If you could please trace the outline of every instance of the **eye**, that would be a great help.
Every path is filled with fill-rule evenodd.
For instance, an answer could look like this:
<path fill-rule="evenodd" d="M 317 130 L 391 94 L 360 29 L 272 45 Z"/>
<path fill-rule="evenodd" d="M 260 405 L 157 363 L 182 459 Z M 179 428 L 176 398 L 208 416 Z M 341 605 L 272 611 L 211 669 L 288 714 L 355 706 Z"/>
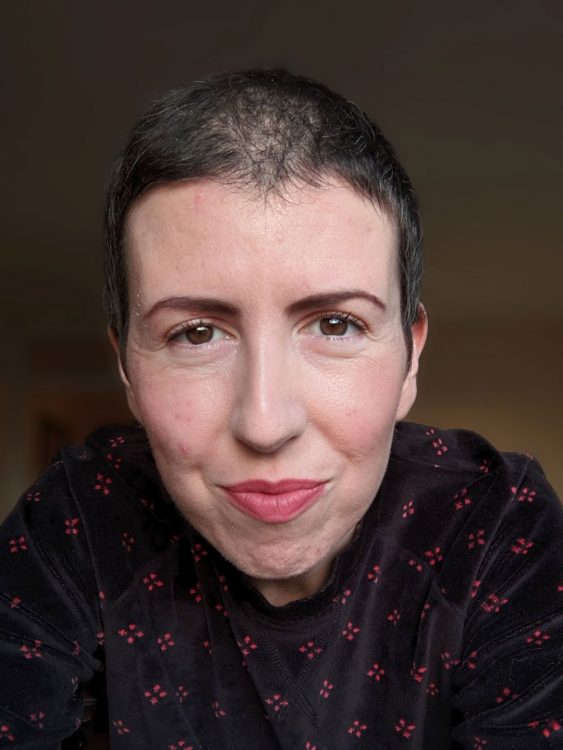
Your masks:
<path fill-rule="evenodd" d="M 187 322 L 176 328 L 168 335 L 168 340 L 174 343 L 183 344 L 196 347 L 217 342 L 220 339 L 228 337 L 228 334 L 220 328 L 207 321 L 199 320 Z"/>
<path fill-rule="evenodd" d="M 357 319 L 347 313 L 328 313 L 316 319 L 311 325 L 311 329 L 314 334 L 326 337 L 340 338 L 353 336 L 365 331 L 365 326 Z"/>

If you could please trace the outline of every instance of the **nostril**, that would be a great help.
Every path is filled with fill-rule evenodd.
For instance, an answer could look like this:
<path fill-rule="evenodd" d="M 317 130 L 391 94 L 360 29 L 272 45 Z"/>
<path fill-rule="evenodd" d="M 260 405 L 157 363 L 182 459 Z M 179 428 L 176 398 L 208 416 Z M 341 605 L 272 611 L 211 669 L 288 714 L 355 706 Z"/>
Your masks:
<path fill-rule="evenodd" d="M 282 425 L 276 426 L 270 422 L 254 423 L 254 424 L 247 422 L 237 428 L 234 432 L 236 439 L 255 452 L 267 454 L 268 453 L 273 453 L 279 450 L 287 443 L 296 439 L 302 431 L 299 429 L 292 428 L 288 425 Z"/>
<path fill-rule="evenodd" d="M 234 412 L 232 422 L 232 431 L 235 438 L 253 451 L 261 453 L 273 453 L 280 449 L 288 442 L 293 441 L 302 434 L 306 425 L 306 419 L 303 410 L 298 403 L 285 401 L 277 404 L 275 409 L 269 408 L 264 408 L 258 404 L 241 404 Z"/>

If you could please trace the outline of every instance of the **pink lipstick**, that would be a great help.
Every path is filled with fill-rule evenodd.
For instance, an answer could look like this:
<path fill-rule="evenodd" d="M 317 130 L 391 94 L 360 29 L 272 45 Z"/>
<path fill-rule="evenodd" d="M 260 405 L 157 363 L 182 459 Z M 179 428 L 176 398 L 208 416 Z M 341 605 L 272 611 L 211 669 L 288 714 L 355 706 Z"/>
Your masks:
<path fill-rule="evenodd" d="M 282 523 L 290 521 L 302 513 L 313 504 L 321 495 L 325 487 L 326 481 L 299 479 L 287 479 L 276 482 L 258 479 L 223 487 L 229 499 L 236 508 L 249 516 L 266 523 Z"/>

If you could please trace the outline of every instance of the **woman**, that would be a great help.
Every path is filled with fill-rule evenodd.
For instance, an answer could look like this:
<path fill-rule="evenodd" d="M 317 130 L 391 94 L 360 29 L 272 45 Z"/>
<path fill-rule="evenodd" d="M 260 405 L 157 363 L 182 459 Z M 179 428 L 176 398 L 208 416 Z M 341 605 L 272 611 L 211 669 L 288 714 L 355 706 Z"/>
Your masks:
<path fill-rule="evenodd" d="M 107 694 L 111 746 L 117 748 L 426 748 L 519 749 L 561 744 L 561 511 L 538 466 L 527 457 L 501 454 L 473 433 L 447 432 L 402 423 L 415 399 L 417 367 L 426 336 L 426 315 L 420 301 L 421 229 L 411 184 L 377 127 L 356 107 L 319 84 L 278 71 L 253 71 L 212 77 L 164 96 L 137 125 L 111 175 L 106 210 L 106 302 L 119 368 L 137 426 L 99 429 L 82 447 L 67 449 L 23 499 L 6 524 L 3 560 L 5 683 L 0 703 L 2 741 L 24 748 L 57 747 L 81 722 L 82 688 L 97 676 Z"/>

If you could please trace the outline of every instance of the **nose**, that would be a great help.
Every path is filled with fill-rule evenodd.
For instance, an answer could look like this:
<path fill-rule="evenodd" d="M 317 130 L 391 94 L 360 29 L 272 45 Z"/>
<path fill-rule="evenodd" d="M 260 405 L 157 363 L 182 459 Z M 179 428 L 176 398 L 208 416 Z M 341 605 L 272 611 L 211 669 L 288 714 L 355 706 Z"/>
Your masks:
<path fill-rule="evenodd" d="M 249 352 L 242 363 L 238 377 L 237 401 L 233 410 L 231 426 L 234 437 L 253 451 L 266 454 L 278 451 L 287 443 L 294 440 L 302 434 L 306 426 L 306 411 L 300 395 L 298 368 L 293 360 L 292 354 L 282 346 L 277 347 L 271 343 L 259 345 Z"/>

